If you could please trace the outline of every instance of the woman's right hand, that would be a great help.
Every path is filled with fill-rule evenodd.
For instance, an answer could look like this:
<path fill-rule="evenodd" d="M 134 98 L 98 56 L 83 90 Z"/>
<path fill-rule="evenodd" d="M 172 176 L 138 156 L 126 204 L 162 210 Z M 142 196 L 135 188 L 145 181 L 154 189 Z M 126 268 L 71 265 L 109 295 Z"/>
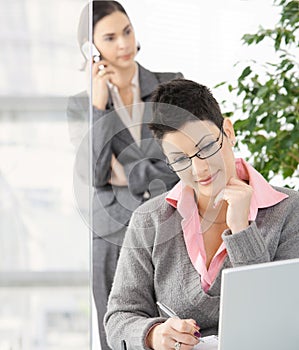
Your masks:
<path fill-rule="evenodd" d="M 109 95 L 108 90 L 107 81 L 109 81 L 114 73 L 114 71 L 111 65 L 108 61 L 104 60 L 99 60 L 101 61 L 93 63 L 92 70 L 92 100 L 93 106 L 101 110 L 105 110 Z M 104 67 L 103 69 L 100 69 L 100 65 Z"/>
<path fill-rule="evenodd" d="M 191 350 L 195 345 L 199 343 L 199 336 L 200 338 L 199 328 L 194 320 L 190 319 L 186 319 L 184 320 L 176 318 L 170 318 L 165 322 L 157 325 L 152 328 L 148 334 L 146 340 L 148 347 L 154 350 L 173 350 L 175 347 L 175 343 L 177 342 L 181 343 L 180 350 Z"/>

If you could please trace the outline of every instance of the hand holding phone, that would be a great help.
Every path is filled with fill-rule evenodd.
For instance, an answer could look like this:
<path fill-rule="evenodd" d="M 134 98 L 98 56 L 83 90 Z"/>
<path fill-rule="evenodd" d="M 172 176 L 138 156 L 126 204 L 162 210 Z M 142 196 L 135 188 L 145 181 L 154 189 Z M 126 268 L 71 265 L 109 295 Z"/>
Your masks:
<path fill-rule="evenodd" d="M 102 110 L 106 108 L 109 93 L 108 92 L 107 82 L 111 79 L 111 75 L 115 73 L 108 61 L 102 59 L 101 55 L 99 51 L 93 43 L 87 41 L 82 45 L 81 49 L 86 59 L 89 61 L 92 56 L 92 69 L 92 102 L 95 107 Z M 90 77 L 90 75 L 87 76 Z"/>

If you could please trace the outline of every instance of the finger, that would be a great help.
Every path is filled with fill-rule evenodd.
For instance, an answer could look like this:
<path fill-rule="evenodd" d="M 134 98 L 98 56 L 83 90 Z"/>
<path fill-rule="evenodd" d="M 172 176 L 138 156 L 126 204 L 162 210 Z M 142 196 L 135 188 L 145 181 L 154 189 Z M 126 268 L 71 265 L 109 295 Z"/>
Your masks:
<path fill-rule="evenodd" d="M 237 197 L 243 193 L 244 193 L 244 189 L 240 188 L 233 187 L 231 186 L 227 186 L 225 189 L 221 190 L 219 194 L 216 197 L 214 201 L 213 207 L 215 208 L 218 206 L 219 202 L 223 200 L 229 202 L 230 200 L 231 199 Z"/>
<path fill-rule="evenodd" d="M 242 180 L 239 180 L 241 179 L 235 177 L 231 177 L 228 182 L 228 185 L 233 185 L 248 186 L 248 184 Z"/>
<path fill-rule="evenodd" d="M 252 194 L 253 190 L 252 186 L 239 179 L 235 178 L 231 178 L 229 181 L 228 186 L 227 184 L 226 189 L 229 189 L 241 192 L 241 194 L 245 194 L 244 195 L 248 194 L 248 195 Z"/>
<path fill-rule="evenodd" d="M 105 69 L 103 70 L 98 71 L 96 76 L 102 78 L 100 79 L 105 78 L 107 80 L 108 80 L 114 75 L 112 74 L 116 74 L 112 71 L 109 71 Z"/>
<path fill-rule="evenodd" d="M 180 345 L 179 349 L 182 350 L 191 350 L 195 347 L 193 346 L 198 344 L 198 341 L 197 343 L 188 345 L 189 344 L 185 344 L 174 339 L 170 339 L 169 342 L 169 349 L 176 349 L 176 343 L 179 342 L 180 344 Z"/>
<path fill-rule="evenodd" d="M 191 319 L 186 319 L 185 321 L 190 323 L 195 329 L 199 330 L 200 328 L 200 327 L 195 320 Z"/>
<path fill-rule="evenodd" d="M 92 73 L 93 75 L 98 74 L 96 73 L 100 70 L 99 69 L 100 64 L 98 63 L 93 63 L 92 68 Z"/>
<path fill-rule="evenodd" d="M 213 208 L 216 208 L 221 200 L 223 200 L 224 195 L 225 191 L 225 189 L 222 189 L 218 194 L 215 199 L 213 204 Z"/>
<path fill-rule="evenodd" d="M 98 69 L 100 70 L 104 70 L 105 69 L 105 65 L 104 64 L 100 64 L 99 66 L 98 64 Z"/>
<path fill-rule="evenodd" d="M 197 338 L 196 339 L 200 337 L 201 336 L 198 326 L 196 326 L 196 322 L 193 320 L 189 319 L 185 320 L 177 319 L 172 319 L 174 320 L 170 325 L 173 330 L 176 334 L 184 334 L 184 335 L 189 337 L 190 336 Z"/>
<path fill-rule="evenodd" d="M 194 336 L 194 335 L 183 333 L 176 332 L 172 333 L 172 338 L 174 342 L 178 342 L 181 343 L 181 350 L 183 347 L 183 345 L 192 347 L 197 344 L 199 343 L 199 338 Z"/>
<path fill-rule="evenodd" d="M 239 188 L 240 191 L 249 190 L 251 191 L 252 187 L 241 180 L 239 178 L 231 177 L 228 182 L 227 186 L 219 192 L 215 199 L 213 204 L 213 208 L 216 208 L 221 200 L 225 200 L 227 199 L 230 192 L 227 191 L 231 189 L 234 190 L 235 190 Z"/>
<path fill-rule="evenodd" d="M 97 73 L 100 70 L 110 68 L 111 70 L 111 67 L 109 67 L 109 63 L 106 61 L 103 60 L 95 63 L 93 63 L 92 67 L 92 71 L 93 75 Z"/>
<path fill-rule="evenodd" d="M 230 205 L 234 203 L 238 205 L 240 205 L 248 200 L 250 204 L 250 199 L 252 195 L 252 189 L 249 185 L 248 188 L 232 186 L 228 186 L 223 190 L 221 192 L 216 198 L 217 199 L 217 203 L 215 199 L 213 207 L 216 208 L 218 204 L 221 200 L 225 201 Z"/>
<path fill-rule="evenodd" d="M 194 333 L 199 331 L 194 327 L 195 321 L 193 320 L 182 320 L 173 318 L 169 318 L 164 324 L 157 327 L 161 327 L 161 330 L 160 330 L 163 343 L 168 349 L 173 349 L 176 342 L 182 343 L 181 344 L 180 350 L 188 350 L 190 349 L 199 342 L 198 334 L 194 335 Z"/>
<path fill-rule="evenodd" d="M 94 64 L 93 65 L 97 66 L 104 65 L 102 66 L 107 67 L 109 64 L 110 63 L 106 60 L 101 60 L 97 62 L 92 63 Z"/>
<path fill-rule="evenodd" d="M 215 209 L 218 205 L 220 202 L 220 201 L 224 200 L 228 201 L 232 196 L 233 195 L 239 193 L 239 191 L 234 188 L 235 189 L 233 189 L 228 186 L 225 189 L 221 190 L 217 196 L 216 197 L 213 204 L 213 208 Z M 243 192 L 242 188 L 241 190 L 240 188 L 240 192 Z"/>
<path fill-rule="evenodd" d="M 98 76 L 102 77 L 108 73 L 109 73 L 106 69 L 102 69 L 98 71 L 97 74 Z"/>

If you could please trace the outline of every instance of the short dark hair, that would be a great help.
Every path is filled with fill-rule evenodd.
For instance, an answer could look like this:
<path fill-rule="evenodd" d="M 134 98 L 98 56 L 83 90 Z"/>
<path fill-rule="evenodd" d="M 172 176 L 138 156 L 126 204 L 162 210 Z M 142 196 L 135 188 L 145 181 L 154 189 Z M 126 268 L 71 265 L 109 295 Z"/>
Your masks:
<path fill-rule="evenodd" d="M 153 118 L 149 126 L 157 139 L 161 140 L 165 133 L 176 131 L 182 127 L 189 121 L 206 120 L 212 122 L 221 130 L 224 119 L 217 101 L 213 96 L 210 89 L 191 80 L 181 79 L 175 79 L 165 83 L 159 84 L 157 88 L 153 92 L 151 100 L 153 102 Z"/>
<path fill-rule="evenodd" d="M 129 18 L 124 8 L 120 3 L 116 1 L 97 0 L 92 2 L 93 18 L 92 25 L 93 23 L 93 31 L 94 33 L 94 28 L 98 21 L 99 21 L 106 16 L 118 11 L 123 13 Z M 77 36 L 80 49 L 82 52 L 82 46 L 85 42 L 89 40 L 88 38 L 89 28 L 89 3 L 83 9 L 81 13 L 78 27 Z"/>

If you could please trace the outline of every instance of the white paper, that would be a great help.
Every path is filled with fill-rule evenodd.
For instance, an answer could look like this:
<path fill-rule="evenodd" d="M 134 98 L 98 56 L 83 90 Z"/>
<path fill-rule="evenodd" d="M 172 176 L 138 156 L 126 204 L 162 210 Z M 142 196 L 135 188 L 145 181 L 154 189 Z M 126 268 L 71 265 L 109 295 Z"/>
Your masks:
<path fill-rule="evenodd" d="M 214 335 L 210 335 L 212 336 L 208 336 L 201 338 L 201 339 L 200 343 L 196 345 L 193 349 L 194 350 L 217 350 L 218 348 L 218 337 Z"/>

